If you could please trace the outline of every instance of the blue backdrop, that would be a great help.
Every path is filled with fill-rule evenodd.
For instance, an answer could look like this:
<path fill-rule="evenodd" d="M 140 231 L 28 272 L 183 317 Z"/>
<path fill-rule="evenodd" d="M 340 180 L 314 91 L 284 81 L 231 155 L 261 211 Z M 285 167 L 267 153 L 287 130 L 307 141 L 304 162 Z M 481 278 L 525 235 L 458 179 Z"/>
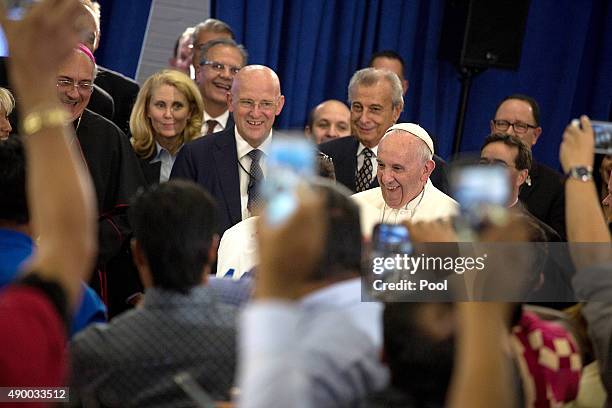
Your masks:
<path fill-rule="evenodd" d="M 134 78 L 137 68 L 141 49 L 143 42 L 152 0 L 98 0 L 101 6 L 101 38 L 99 47 L 95 54 L 98 63 L 106 67 Z"/>
<path fill-rule="evenodd" d="M 346 87 L 353 72 L 366 64 L 371 53 L 384 49 L 395 49 L 405 58 L 410 85 L 403 117 L 419 123 L 435 135 L 441 155 L 448 158 L 451 151 L 460 87 L 457 73 L 451 65 L 437 58 L 444 7 L 444 0 L 419 1 L 379 0 L 211 0 L 212 16 L 225 21 L 235 30 L 238 40 L 249 49 L 250 63 L 266 64 L 278 72 L 287 102 L 277 125 L 282 128 L 302 127 L 309 109 L 322 100 L 332 98 L 346 100 Z M 488 129 L 497 102 L 506 95 L 519 92 L 534 96 L 541 105 L 544 132 L 534 150 L 536 158 L 553 166 L 558 167 L 558 148 L 564 127 L 570 119 L 584 112 L 593 118 L 607 119 L 612 98 L 612 7 L 608 0 L 533 0 L 530 7 L 520 67 L 517 72 L 489 69 L 474 79 L 467 113 L 462 150 L 478 149 Z M 150 0 L 101 0 L 104 16 L 103 43 L 98 56 L 103 65 L 134 75 L 142 40 L 138 26 L 144 31 Z"/>

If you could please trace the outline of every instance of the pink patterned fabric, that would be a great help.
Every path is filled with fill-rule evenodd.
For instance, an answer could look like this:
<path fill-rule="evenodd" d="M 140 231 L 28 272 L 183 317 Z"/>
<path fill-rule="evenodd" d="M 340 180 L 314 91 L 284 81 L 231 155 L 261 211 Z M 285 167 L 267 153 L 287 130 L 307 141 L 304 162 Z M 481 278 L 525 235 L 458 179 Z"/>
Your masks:
<path fill-rule="evenodd" d="M 559 324 L 541 319 L 532 312 L 524 311 L 519 324 L 513 328 L 513 343 L 521 373 L 526 402 L 525 406 L 539 408 L 560 406 L 564 403 L 572 401 L 576 398 L 578 391 L 581 374 L 582 364 L 579 350 L 575 340 L 568 330 Z"/>

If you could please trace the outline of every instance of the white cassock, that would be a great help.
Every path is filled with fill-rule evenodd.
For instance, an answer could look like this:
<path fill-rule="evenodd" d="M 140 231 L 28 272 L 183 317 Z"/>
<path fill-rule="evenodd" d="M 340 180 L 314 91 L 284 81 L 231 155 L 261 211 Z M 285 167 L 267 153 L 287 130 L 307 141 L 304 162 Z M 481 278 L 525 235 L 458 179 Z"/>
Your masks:
<path fill-rule="evenodd" d="M 229 271 L 233 269 L 232 279 L 237 280 L 245 273 L 249 271 L 258 264 L 257 242 L 256 241 L 257 232 L 256 227 L 259 216 L 254 216 L 241 221 L 224 232 L 219 245 L 217 264 L 217 277 L 226 277 Z"/>
<path fill-rule="evenodd" d="M 381 188 L 379 187 L 368 190 L 350 196 L 360 206 L 360 214 L 362 233 L 365 237 L 370 237 L 372 233 L 374 226 L 379 223 L 388 223 L 393 224 L 409 220 L 413 222 L 424 221 L 430 221 L 443 218 L 448 218 L 458 214 L 459 210 L 459 204 L 453 199 L 439 190 L 428 180 L 422 192 L 418 195 L 401 209 L 394 209 L 387 206 L 383 198 Z"/>

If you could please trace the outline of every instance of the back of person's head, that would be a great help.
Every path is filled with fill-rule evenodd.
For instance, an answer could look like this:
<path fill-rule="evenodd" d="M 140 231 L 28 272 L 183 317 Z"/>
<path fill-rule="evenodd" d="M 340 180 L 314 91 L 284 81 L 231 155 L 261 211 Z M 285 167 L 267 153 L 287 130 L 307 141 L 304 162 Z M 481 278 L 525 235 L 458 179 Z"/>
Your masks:
<path fill-rule="evenodd" d="M 453 305 L 449 303 L 386 303 L 383 315 L 383 329 L 385 358 L 391 373 L 390 383 L 396 389 L 404 392 L 417 402 L 419 406 L 444 406 L 446 392 L 450 382 L 454 360 Z M 444 330 L 434 330 L 438 327 L 448 327 Z"/>
<path fill-rule="evenodd" d="M 215 240 L 217 225 L 214 199 L 194 182 L 173 180 L 169 182 L 147 188 L 133 199 L 129 214 L 134 236 L 144 253 L 150 269 L 154 286 L 185 293 L 198 284 L 202 283 L 204 267 L 214 261 L 208 257 Z"/>
<path fill-rule="evenodd" d="M 362 247 L 361 229 L 358 206 L 352 201 L 342 187 L 335 185 L 330 180 L 324 180 L 314 186 L 315 190 L 325 196 L 324 215 L 327 219 L 327 229 L 325 246 L 319 269 L 314 275 L 312 280 L 341 280 L 358 275 L 361 267 Z"/>
<path fill-rule="evenodd" d="M 20 137 L 11 134 L 7 139 L 0 141 L 0 223 L 5 222 L 14 223 L 22 225 L 29 223 L 29 213 L 27 204 L 26 187 L 26 165 L 24 149 Z"/>

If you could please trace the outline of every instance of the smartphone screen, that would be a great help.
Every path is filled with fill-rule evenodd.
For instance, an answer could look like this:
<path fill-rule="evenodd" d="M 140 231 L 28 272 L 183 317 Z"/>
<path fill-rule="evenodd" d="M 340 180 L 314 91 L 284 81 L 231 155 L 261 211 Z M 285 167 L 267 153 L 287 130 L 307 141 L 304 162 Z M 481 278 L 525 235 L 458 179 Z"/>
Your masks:
<path fill-rule="evenodd" d="M 12 20 L 20 20 L 23 16 L 28 7 L 29 7 L 39 0 L 0 0 L 3 2 L 4 6 L 7 11 L 7 17 Z"/>
<path fill-rule="evenodd" d="M 267 222 L 271 225 L 278 225 L 282 223 L 292 215 L 298 206 L 297 195 L 297 189 L 300 184 L 307 182 L 315 176 L 315 156 L 316 150 L 313 144 L 302 136 L 289 136 L 275 136 L 270 146 L 267 162 L 267 175 L 262 191 L 266 204 L 265 214 Z"/>
<path fill-rule="evenodd" d="M 460 205 L 461 211 L 460 220 L 463 225 L 474 230 L 479 230 L 485 221 L 494 220 L 501 215 L 505 215 L 506 208 L 510 193 L 510 182 L 507 167 L 493 165 L 468 165 L 455 168 L 451 174 L 451 193 Z"/>
<path fill-rule="evenodd" d="M 376 252 L 378 256 L 389 256 L 397 254 L 412 254 L 412 244 L 410 238 L 409 232 L 406 226 L 402 224 L 386 224 L 380 223 L 375 226 L 372 235 L 372 250 Z"/>
<path fill-rule="evenodd" d="M 592 121 L 591 124 L 594 132 L 595 142 L 595 153 L 606 154 L 612 154 L 612 123 L 608 122 L 596 121 Z"/>

